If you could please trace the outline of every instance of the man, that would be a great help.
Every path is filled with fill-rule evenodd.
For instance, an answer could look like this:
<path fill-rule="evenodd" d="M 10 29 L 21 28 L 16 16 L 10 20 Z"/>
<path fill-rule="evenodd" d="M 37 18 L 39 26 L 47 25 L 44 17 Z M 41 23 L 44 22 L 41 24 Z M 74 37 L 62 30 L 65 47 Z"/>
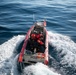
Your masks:
<path fill-rule="evenodd" d="M 32 39 L 36 41 L 41 45 L 45 45 L 44 44 L 41 40 L 40 38 L 44 36 L 41 34 L 33 34 L 35 33 L 31 34 L 31 39 Z"/>
<path fill-rule="evenodd" d="M 31 34 L 31 38 L 34 42 L 33 42 L 33 46 L 37 47 L 38 49 L 37 52 L 44 52 L 45 45 L 44 42 L 42 41 L 43 40 L 43 35 L 42 34 L 35 34 L 33 33 Z M 36 50 L 36 49 L 35 49 Z M 35 52 L 36 52 L 36 51 Z"/>

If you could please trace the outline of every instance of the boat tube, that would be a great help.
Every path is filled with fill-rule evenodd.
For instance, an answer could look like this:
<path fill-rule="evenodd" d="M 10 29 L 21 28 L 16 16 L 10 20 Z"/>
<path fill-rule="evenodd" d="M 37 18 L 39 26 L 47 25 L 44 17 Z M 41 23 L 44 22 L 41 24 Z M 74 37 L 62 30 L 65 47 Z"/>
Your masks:
<path fill-rule="evenodd" d="M 18 57 L 17 64 L 18 69 L 21 73 L 23 69 L 27 66 L 32 64 L 36 64 L 38 62 L 45 63 L 43 64 L 48 65 L 49 60 L 48 59 L 48 33 L 45 27 L 46 25 L 46 21 L 42 22 L 37 22 L 31 27 L 27 33 L 25 38 L 24 41 L 21 51 Z M 34 38 L 31 37 L 33 34 Z M 40 38 L 39 36 L 40 34 L 41 35 Z M 36 35 L 37 37 L 35 37 Z M 39 39 L 37 38 L 39 37 L 39 38 Z M 35 38 L 37 39 L 34 39 Z"/>

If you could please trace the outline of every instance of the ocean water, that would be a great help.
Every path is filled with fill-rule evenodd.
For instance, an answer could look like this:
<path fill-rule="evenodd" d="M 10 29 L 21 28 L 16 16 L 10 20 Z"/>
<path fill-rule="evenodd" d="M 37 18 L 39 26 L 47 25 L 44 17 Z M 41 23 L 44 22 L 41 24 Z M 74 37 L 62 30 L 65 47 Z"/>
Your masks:
<path fill-rule="evenodd" d="M 18 48 L 20 43 L 23 41 L 28 30 L 33 24 L 36 21 L 41 21 L 45 19 L 46 19 L 47 23 L 46 29 L 48 30 L 49 40 L 49 66 L 45 66 L 44 64 L 40 63 L 38 63 L 34 65 L 29 66 L 24 69 L 24 73 L 21 75 L 76 75 L 76 0 L 0 0 L 0 75 L 20 75 L 20 74 L 17 70 L 16 64 L 18 54 L 17 51 Z M 42 68 L 39 68 L 40 67 Z"/>

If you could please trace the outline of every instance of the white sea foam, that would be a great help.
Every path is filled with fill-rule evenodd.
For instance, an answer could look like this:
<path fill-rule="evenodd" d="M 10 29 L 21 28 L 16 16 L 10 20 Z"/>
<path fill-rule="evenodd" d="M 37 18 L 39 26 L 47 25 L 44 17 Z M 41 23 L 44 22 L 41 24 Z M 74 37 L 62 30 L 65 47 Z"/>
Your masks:
<path fill-rule="evenodd" d="M 24 38 L 24 36 L 18 35 L 19 36 L 15 36 L 11 39 L 1 45 L 0 46 L 0 75 L 5 75 L 11 71 L 13 63 L 14 58 L 16 53 L 16 49 L 17 47 Z"/>
<path fill-rule="evenodd" d="M 18 36 L 16 36 L 12 38 L 6 42 L 1 45 L 0 46 L 0 75 L 9 75 L 7 74 L 14 75 L 19 75 L 18 71 L 17 70 L 17 60 L 16 49 L 17 47 L 21 42 L 24 38 L 24 36 L 20 35 Z M 70 37 L 66 36 L 53 32 L 49 31 L 48 34 L 49 32 L 49 41 L 50 45 L 54 46 L 54 47 L 57 52 L 61 52 L 57 55 L 61 55 L 60 56 L 64 54 L 65 55 L 61 58 L 58 58 L 62 60 L 60 62 L 63 66 L 64 64 L 68 64 L 68 66 L 70 66 L 74 65 L 76 68 L 76 43 L 72 41 Z M 33 75 L 31 74 L 36 75 L 60 75 L 45 65 L 40 63 L 37 63 L 37 64 L 29 66 L 25 68 L 23 74 L 21 75 Z"/>
<path fill-rule="evenodd" d="M 21 42 L 24 38 L 24 36 L 20 35 L 18 36 L 16 36 L 7 41 L 1 45 L 0 46 L 0 75 L 20 75 L 20 74 L 17 70 L 17 59 L 18 55 L 16 55 L 16 49 L 17 47 Z M 30 74 L 37 75 L 61 75 L 53 72 L 55 71 L 53 71 L 43 64 L 39 63 L 35 64 L 37 65 L 32 65 L 25 68 L 24 71 L 23 75 L 32 75 Z"/>
<path fill-rule="evenodd" d="M 22 75 L 61 75 L 54 72 L 47 66 L 41 63 L 37 63 L 37 64 L 29 66 L 28 67 L 24 69 L 24 71 Z"/>
<path fill-rule="evenodd" d="M 58 52 L 60 52 L 58 55 L 58 56 L 64 55 L 61 59 L 60 57 L 58 58 L 62 60 L 59 62 L 64 65 L 67 64 L 69 65 L 66 65 L 70 67 L 74 66 L 76 69 L 76 43 L 73 41 L 72 41 L 70 37 L 66 36 L 56 33 L 50 32 L 49 30 L 48 34 L 49 32 L 49 41 L 50 45 L 51 45 L 56 48 L 54 49 Z"/>

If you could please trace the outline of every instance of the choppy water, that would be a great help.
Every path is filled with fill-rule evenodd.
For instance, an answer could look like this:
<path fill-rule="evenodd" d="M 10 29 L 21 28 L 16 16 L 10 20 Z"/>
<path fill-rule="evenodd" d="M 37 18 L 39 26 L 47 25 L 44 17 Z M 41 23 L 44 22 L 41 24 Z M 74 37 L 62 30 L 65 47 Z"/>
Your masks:
<path fill-rule="evenodd" d="M 24 38 L 24 34 L 25 36 L 28 30 L 33 24 L 35 21 L 39 21 L 45 19 L 47 20 L 47 27 L 46 27 L 48 31 L 49 35 L 49 55 L 51 58 L 49 64 L 50 69 L 44 65 L 40 63 L 38 63 L 29 67 L 25 68 L 24 75 L 32 75 L 30 74 L 37 75 L 57 75 L 58 73 L 62 75 L 76 75 L 76 0 L 41 0 L 6 0 L 0 0 L 0 75 L 9 75 L 7 74 L 14 75 L 18 75 L 20 74 L 16 71 L 16 67 L 13 66 L 16 65 L 17 53 L 17 48 Z M 40 65 L 42 68 L 39 70 Z M 15 61 L 12 63 L 13 59 Z M 53 71 L 54 69 L 54 73 Z"/>

